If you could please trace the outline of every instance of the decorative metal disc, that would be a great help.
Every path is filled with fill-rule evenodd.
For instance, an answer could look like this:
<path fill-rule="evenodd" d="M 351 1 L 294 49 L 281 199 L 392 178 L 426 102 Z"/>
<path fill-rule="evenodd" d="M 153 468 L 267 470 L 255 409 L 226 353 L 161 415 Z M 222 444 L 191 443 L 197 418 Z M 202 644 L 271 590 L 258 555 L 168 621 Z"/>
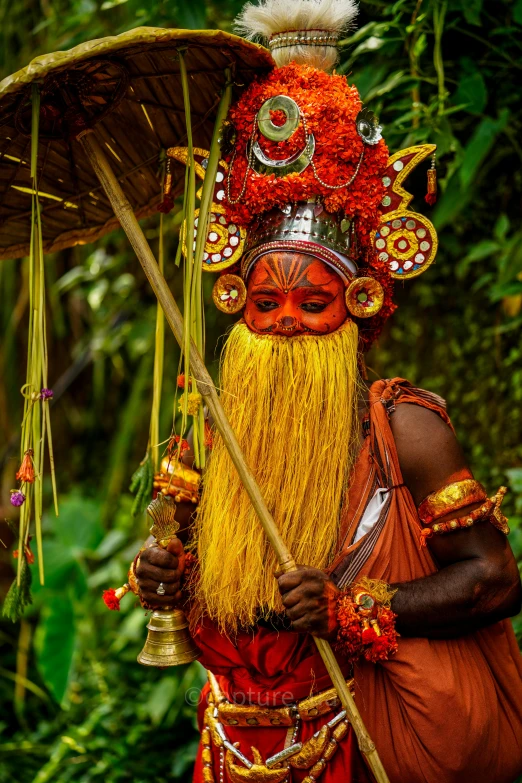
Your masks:
<path fill-rule="evenodd" d="M 360 318 L 368 318 L 374 316 L 381 310 L 384 300 L 384 292 L 380 283 L 375 279 L 371 277 L 361 277 L 353 280 L 347 289 L 345 295 L 346 304 L 349 311 L 353 316 Z"/>
<path fill-rule="evenodd" d="M 259 130 L 264 137 L 270 140 L 279 142 L 289 139 L 298 127 L 300 120 L 300 112 L 299 107 L 295 101 L 288 96 L 280 95 L 269 99 L 262 105 L 258 113 L 257 122 Z M 286 119 L 285 123 L 281 125 L 277 125 L 273 122 L 272 113 L 280 111 L 285 115 Z"/>
<path fill-rule="evenodd" d="M 231 274 L 225 274 L 218 278 L 214 286 L 212 296 L 216 307 L 223 312 L 234 314 L 238 312 L 245 306 L 247 295 L 245 284 L 239 276 Z"/>
<path fill-rule="evenodd" d="M 356 125 L 357 131 L 364 143 L 372 146 L 377 144 L 382 138 L 382 127 L 372 111 L 365 107 L 358 113 L 356 120 Z"/>
<path fill-rule="evenodd" d="M 420 275 L 428 268 L 435 258 L 438 245 L 437 234 L 431 222 L 421 214 L 415 212 L 399 210 L 386 215 L 374 236 L 373 242 L 380 261 L 385 262 L 393 278 L 402 279 L 410 278 Z"/>
<path fill-rule="evenodd" d="M 254 142 L 253 147 L 253 155 L 252 168 L 256 173 L 265 174 L 274 174 L 278 177 L 286 176 L 291 173 L 301 173 L 309 166 L 315 151 L 315 139 L 312 133 L 307 137 L 307 143 L 304 149 L 287 159 L 279 160 L 268 158 L 262 150 L 258 142 Z"/>

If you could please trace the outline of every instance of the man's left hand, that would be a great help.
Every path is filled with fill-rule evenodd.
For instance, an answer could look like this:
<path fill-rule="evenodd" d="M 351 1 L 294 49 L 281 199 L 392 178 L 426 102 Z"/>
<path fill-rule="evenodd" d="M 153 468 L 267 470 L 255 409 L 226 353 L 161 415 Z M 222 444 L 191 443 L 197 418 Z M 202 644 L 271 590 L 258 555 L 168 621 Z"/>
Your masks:
<path fill-rule="evenodd" d="M 332 580 L 321 570 L 304 566 L 298 566 L 298 570 L 287 573 L 277 573 L 278 584 L 287 616 L 292 622 L 292 630 L 301 633 L 309 633 L 322 638 L 332 640 L 336 637 L 338 624 L 336 613 L 337 599 L 340 592 Z"/>

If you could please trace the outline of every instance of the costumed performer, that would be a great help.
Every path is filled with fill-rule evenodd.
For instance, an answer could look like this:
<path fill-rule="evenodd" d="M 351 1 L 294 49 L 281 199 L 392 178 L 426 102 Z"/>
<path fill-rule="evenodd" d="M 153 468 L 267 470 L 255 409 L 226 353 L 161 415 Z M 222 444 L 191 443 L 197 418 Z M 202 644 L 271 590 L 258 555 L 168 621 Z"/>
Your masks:
<path fill-rule="evenodd" d="M 220 388 L 223 405 L 286 544 L 300 566 L 295 573 L 273 575 L 277 565 L 221 438 L 215 433 L 195 520 L 180 481 L 167 479 L 169 464 L 155 482 L 157 490 L 177 495 L 188 555 L 180 542 L 166 551 L 154 547 L 142 550 L 136 570 L 143 605 L 160 606 L 183 600 L 209 681 L 200 706 L 201 741 L 194 781 L 368 781 L 370 777 L 311 636 L 330 639 L 391 783 L 511 783 L 522 770 L 522 688 L 520 655 L 508 617 L 520 610 L 520 583 L 500 506 L 505 489 L 487 495 L 468 467 L 441 398 L 398 378 L 365 384 L 363 355 L 393 311 L 392 282 L 422 274 L 434 259 L 438 241 L 432 223 L 412 210 L 404 182 L 412 168 L 435 151 L 428 143 L 389 155 L 377 121 L 344 76 L 334 74 L 337 39 L 357 13 L 349 0 L 265 0 L 257 6 L 247 6 L 240 18 L 241 32 L 266 38 L 277 67 L 251 84 L 232 107 L 226 123 L 204 263 L 206 270 L 219 273 L 213 297 L 219 309 L 244 315 L 231 331 L 222 355 Z M 172 165 L 186 161 L 186 150 L 168 150 Z M 196 150 L 197 171 L 204 177 L 206 151 Z M 436 190 L 434 169 L 430 170 L 428 198 L 432 202 Z"/>

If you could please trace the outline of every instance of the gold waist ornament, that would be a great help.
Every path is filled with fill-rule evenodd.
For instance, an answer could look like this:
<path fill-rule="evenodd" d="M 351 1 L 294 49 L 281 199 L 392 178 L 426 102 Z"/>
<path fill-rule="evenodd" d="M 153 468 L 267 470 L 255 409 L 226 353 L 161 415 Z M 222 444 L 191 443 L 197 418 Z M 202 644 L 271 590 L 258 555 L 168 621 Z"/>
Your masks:
<path fill-rule="evenodd" d="M 308 774 L 302 783 L 312 783 L 318 779 L 337 749 L 339 742 L 346 736 L 350 725 L 344 709 L 328 721 L 309 739 L 303 743 L 297 740 L 301 720 L 308 721 L 332 712 L 339 706 L 339 701 L 333 688 L 286 707 L 261 707 L 257 705 L 239 705 L 230 703 L 224 696 L 215 677 L 209 672 L 210 687 L 209 704 L 205 712 L 202 742 L 203 780 L 207 783 L 215 783 L 213 764 L 212 746 L 220 750 L 219 781 L 223 781 L 225 766 L 231 783 L 282 783 L 291 781 L 291 769 L 307 770 Z M 288 727 L 283 750 L 264 761 L 256 746 L 251 746 L 253 762 L 243 754 L 237 745 L 228 740 L 225 725 L 243 728 L 252 727 Z M 353 689 L 353 679 L 346 683 Z"/>

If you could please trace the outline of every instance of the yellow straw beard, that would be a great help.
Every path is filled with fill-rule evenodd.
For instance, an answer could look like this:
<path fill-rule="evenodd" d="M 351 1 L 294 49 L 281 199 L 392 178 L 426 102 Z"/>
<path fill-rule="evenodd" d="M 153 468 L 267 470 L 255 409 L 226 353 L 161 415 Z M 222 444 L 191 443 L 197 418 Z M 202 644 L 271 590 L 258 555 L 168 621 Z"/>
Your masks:
<path fill-rule="evenodd" d="M 349 321 L 330 335 L 288 337 L 256 335 L 242 321 L 234 326 L 224 348 L 221 369 L 221 399 L 247 461 L 255 476 L 267 504 L 296 562 L 322 569 L 330 563 L 336 551 L 340 517 L 352 469 L 359 447 L 358 401 L 361 388 L 357 365 L 358 330 L 353 322 Z M 278 565 L 221 438 L 217 434 L 204 479 L 204 487 L 196 521 L 193 543 L 199 559 L 199 571 L 191 621 L 203 614 L 209 616 L 226 633 L 255 623 L 258 619 L 283 610 L 274 574 Z"/>

